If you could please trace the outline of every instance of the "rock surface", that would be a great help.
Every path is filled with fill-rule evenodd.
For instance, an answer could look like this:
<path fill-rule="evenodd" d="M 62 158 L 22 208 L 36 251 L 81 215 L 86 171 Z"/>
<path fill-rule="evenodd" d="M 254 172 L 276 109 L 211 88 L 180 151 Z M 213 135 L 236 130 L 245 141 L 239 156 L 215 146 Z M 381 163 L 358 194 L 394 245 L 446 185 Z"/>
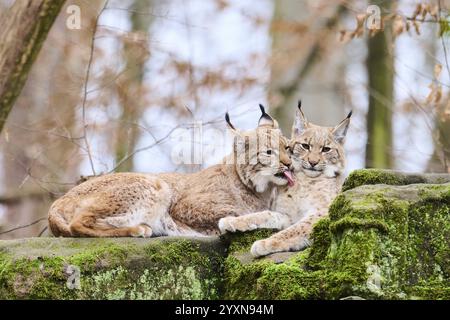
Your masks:
<path fill-rule="evenodd" d="M 107 239 L 34 238 L 0 242 L 0 299 L 213 299 L 218 298 L 219 278 L 221 262 L 225 253 L 225 248 L 218 238 L 170 238 L 136 239 L 127 238 Z"/>
<path fill-rule="evenodd" d="M 0 298 L 11 299 L 215 299 L 364 299 L 450 299 L 450 175 L 412 175 L 381 170 L 358 170 L 351 174 L 345 184 L 345 191 L 338 196 L 330 208 L 330 216 L 320 221 L 314 228 L 313 245 L 302 252 L 280 253 L 260 259 L 253 259 L 248 252 L 253 241 L 270 235 L 273 231 L 262 230 L 241 234 L 230 234 L 220 238 L 94 239 L 75 239 L 47 238 L 0 241 Z"/>

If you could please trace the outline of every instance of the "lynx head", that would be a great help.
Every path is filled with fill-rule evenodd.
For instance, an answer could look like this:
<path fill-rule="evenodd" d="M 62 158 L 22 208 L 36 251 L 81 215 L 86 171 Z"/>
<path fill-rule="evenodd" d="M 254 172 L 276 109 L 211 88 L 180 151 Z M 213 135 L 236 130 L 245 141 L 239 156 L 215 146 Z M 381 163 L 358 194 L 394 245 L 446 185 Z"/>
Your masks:
<path fill-rule="evenodd" d="M 335 127 L 324 127 L 315 125 L 308 122 L 301 108 L 301 102 L 299 102 L 296 116 L 292 131 L 290 146 L 294 170 L 302 172 L 307 176 L 313 178 L 321 176 L 330 177 L 335 177 L 341 175 L 345 168 L 345 156 L 343 146 L 349 125 L 352 112 L 339 124 Z"/>
<path fill-rule="evenodd" d="M 292 163 L 288 151 L 288 142 L 279 129 L 278 124 L 271 116 L 266 113 L 264 107 L 260 105 L 262 114 L 259 120 L 258 127 L 254 130 L 244 132 L 237 129 L 232 125 L 228 114 L 226 114 L 226 120 L 235 138 L 233 148 L 233 161 L 237 173 L 244 184 L 259 193 L 266 191 L 270 186 L 294 185 L 294 180 L 293 175 L 290 169 Z"/>

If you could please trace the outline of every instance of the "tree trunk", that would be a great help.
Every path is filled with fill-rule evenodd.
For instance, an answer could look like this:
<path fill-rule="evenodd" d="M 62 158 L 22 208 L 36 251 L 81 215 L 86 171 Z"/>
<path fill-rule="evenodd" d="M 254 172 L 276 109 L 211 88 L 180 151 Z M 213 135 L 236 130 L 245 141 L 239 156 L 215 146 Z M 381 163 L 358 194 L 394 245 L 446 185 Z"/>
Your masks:
<path fill-rule="evenodd" d="M 125 44 L 123 53 L 126 64 L 126 71 L 123 77 L 119 78 L 118 89 L 118 93 L 122 109 L 122 113 L 117 131 L 116 148 L 116 163 L 118 163 L 134 151 L 139 137 L 139 128 L 137 127 L 143 108 L 143 81 L 145 65 L 148 58 L 148 54 L 147 41 L 136 41 L 127 39 Z M 148 31 L 150 26 L 154 19 L 153 16 L 145 13 L 150 12 L 151 6 L 153 1 L 149 0 L 135 0 L 131 6 L 132 10 L 130 16 L 132 27 L 132 31 L 142 35 L 141 39 L 148 39 Z M 123 162 L 115 171 L 129 172 L 133 170 L 133 157 L 130 157 L 127 161 Z"/>
<path fill-rule="evenodd" d="M 443 104 L 442 104 L 437 107 L 436 121 L 435 122 L 436 138 L 433 155 L 429 161 L 427 169 L 428 172 L 442 173 L 443 172 L 450 173 L 450 119 L 446 112 L 447 107 Z M 449 100 L 445 101 L 450 104 Z M 450 100 L 450 97 L 446 98 Z"/>
<path fill-rule="evenodd" d="M 13 105 L 16 99 L 20 93 L 27 79 L 28 74 L 37 56 L 48 33 L 63 5 L 66 0 L 21 0 L 15 2 L 12 6 L 1 15 L 2 26 L 0 30 L 0 132 L 2 131 L 4 124 Z"/>
<path fill-rule="evenodd" d="M 367 117 L 367 130 L 368 138 L 366 150 L 366 167 L 371 168 L 392 168 L 392 123 L 394 67 L 392 49 L 392 34 L 390 26 L 386 25 L 384 29 L 368 39 L 368 55 L 366 64 L 368 73 L 369 101 L 369 109 Z M 372 3 L 380 6 L 382 12 L 391 12 L 392 6 L 391 1 L 376 1 Z"/>
<path fill-rule="evenodd" d="M 291 128 L 298 100 L 301 99 L 309 120 L 322 125 L 333 125 L 345 115 L 340 85 L 343 77 L 345 58 L 342 51 L 333 50 L 332 54 L 327 53 L 336 45 L 337 39 L 333 31 L 344 11 L 344 7 L 338 3 L 331 2 L 324 7 L 322 12 L 323 16 L 314 16 L 318 13 L 312 9 L 310 4 L 304 1 L 276 0 L 272 24 L 272 44 L 271 77 L 269 92 L 269 103 L 272 113 L 277 119 L 281 128 L 286 135 L 290 135 Z"/>
<path fill-rule="evenodd" d="M 5 230 L 21 225 L 26 225 L 33 221 L 46 216 L 53 200 L 52 195 L 58 196 L 64 194 L 72 185 L 68 184 L 80 179 L 80 166 L 84 159 L 77 142 L 82 133 L 82 123 L 78 121 L 79 106 L 82 102 L 86 68 L 91 50 L 92 32 L 91 27 L 95 21 L 104 1 L 89 2 L 73 1 L 69 4 L 79 4 L 82 15 L 82 28 L 78 30 L 68 30 L 66 25 L 67 15 L 61 14 L 54 23 L 40 52 L 29 73 L 26 83 L 9 114 L 0 137 L 0 151 L 2 155 L 0 166 L 2 177 L 0 184 L 0 198 L 19 197 L 20 201 L 3 202 L 3 218 Z M 46 224 L 45 220 L 35 225 L 6 234 L 0 235 L 0 239 L 7 239 L 37 236 Z M 76 138 L 71 140 L 63 136 Z M 27 178 L 29 174 L 32 178 Z"/>

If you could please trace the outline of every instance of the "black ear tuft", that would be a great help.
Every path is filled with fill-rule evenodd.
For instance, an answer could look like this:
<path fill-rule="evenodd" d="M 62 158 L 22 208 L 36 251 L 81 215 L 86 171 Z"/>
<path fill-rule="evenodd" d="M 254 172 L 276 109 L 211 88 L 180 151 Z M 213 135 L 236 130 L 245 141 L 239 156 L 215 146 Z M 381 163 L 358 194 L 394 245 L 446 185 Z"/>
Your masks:
<path fill-rule="evenodd" d="M 226 112 L 225 117 L 225 119 L 227 123 L 230 127 L 231 129 L 236 130 L 234 126 L 232 124 L 230 120 L 230 117 L 228 112 Z"/>
<path fill-rule="evenodd" d="M 263 116 L 267 114 L 265 110 L 265 107 L 261 104 L 259 104 L 260 109 Z"/>
<path fill-rule="evenodd" d="M 261 126 L 270 126 L 274 127 L 276 125 L 274 120 L 273 119 L 270 115 L 266 113 L 265 108 L 262 104 L 259 104 L 260 109 L 262 114 L 259 121 L 258 125 Z"/>
<path fill-rule="evenodd" d="M 298 100 L 298 109 L 301 110 L 302 106 L 302 101 L 300 100 Z"/>
<path fill-rule="evenodd" d="M 348 115 L 347 118 L 347 119 L 351 118 L 351 117 L 353 113 L 353 111 L 351 110 Z"/>
<path fill-rule="evenodd" d="M 269 114 L 266 113 L 265 108 L 262 104 L 259 104 L 260 109 L 262 114 L 259 121 L 259 125 L 269 125 L 273 126 L 274 122 L 272 118 Z"/>

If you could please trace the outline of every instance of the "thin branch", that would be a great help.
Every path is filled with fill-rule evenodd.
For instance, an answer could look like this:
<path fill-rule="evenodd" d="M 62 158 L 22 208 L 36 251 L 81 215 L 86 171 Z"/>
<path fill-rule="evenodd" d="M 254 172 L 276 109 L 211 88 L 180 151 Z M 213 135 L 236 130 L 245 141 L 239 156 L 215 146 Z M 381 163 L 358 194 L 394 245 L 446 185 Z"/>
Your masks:
<path fill-rule="evenodd" d="M 88 91 L 88 87 L 90 75 L 90 71 L 92 66 L 94 54 L 96 35 L 99 21 L 100 17 L 105 10 L 109 0 L 106 0 L 99 14 L 97 15 L 93 29 L 91 42 L 90 53 L 88 64 L 86 72 L 84 87 L 84 93 L 82 105 L 83 130 L 83 136 L 87 151 L 92 171 L 95 176 L 96 174 L 93 159 L 91 154 L 91 150 L 87 135 L 86 114 L 86 106 Z"/>
<path fill-rule="evenodd" d="M 441 36 L 441 41 L 444 53 L 445 60 L 446 64 L 447 71 L 450 78 L 450 68 L 448 58 L 447 49 L 445 43 L 444 36 Z M 441 1 L 439 0 L 438 2 L 438 6 L 439 16 L 441 12 Z"/>
<path fill-rule="evenodd" d="M 37 237 L 41 237 L 43 234 L 48 228 L 48 226 L 45 226 L 41 232 L 39 233 Z"/>
<path fill-rule="evenodd" d="M 22 194 L 15 194 L 0 196 L 0 204 L 5 205 L 13 205 L 17 204 L 21 202 L 25 199 L 48 199 L 46 198 L 55 199 L 56 195 L 52 193 L 33 191 L 35 192 L 31 192 Z"/>
<path fill-rule="evenodd" d="M 301 82 L 311 69 L 311 68 L 317 61 L 322 51 L 323 37 L 318 37 L 318 39 L 311 48 L 306 56 L 305 61 L 302 65 L 298 70 L 292 82 L 288 85 L 283 86 L 277 89 L 281 93 L 282 93 L 284 101 L 289 101 L 300 85 Z M 345 12 L 345 8 L 343 5 L 339 5 L 333 15 L 326 20 L 323 26 L 323 30 L 329 30 L 334 28 L 338 22 L 341 15 Z"/>
<path fill-rule="evenodd" d="M 172 133 L 177 129 L 181 127 L 182 126 L 177 126 L 173 128 L 164 136 L 164 137 L 156 141 L 152 144 L 148 146 L 137 149 L 118 162 L 115 167 L 107 173 L 111 173 L 115 171 L 124 163 L 138 153 L 148 150 L 163 142 L 164 141 L 169 138 Z"/>
<path fill-rule="evenodd" d="M 29 224 L 21 226 L 16 227 L 12 229 L 6 231 L 0 232 L 0 235 L 2 235 L 16 231 L 22 229 L 30 227 L 39 223 L 42 221 L 47 220 L 47 217 L 43 218 L 41 218 Z"/>

